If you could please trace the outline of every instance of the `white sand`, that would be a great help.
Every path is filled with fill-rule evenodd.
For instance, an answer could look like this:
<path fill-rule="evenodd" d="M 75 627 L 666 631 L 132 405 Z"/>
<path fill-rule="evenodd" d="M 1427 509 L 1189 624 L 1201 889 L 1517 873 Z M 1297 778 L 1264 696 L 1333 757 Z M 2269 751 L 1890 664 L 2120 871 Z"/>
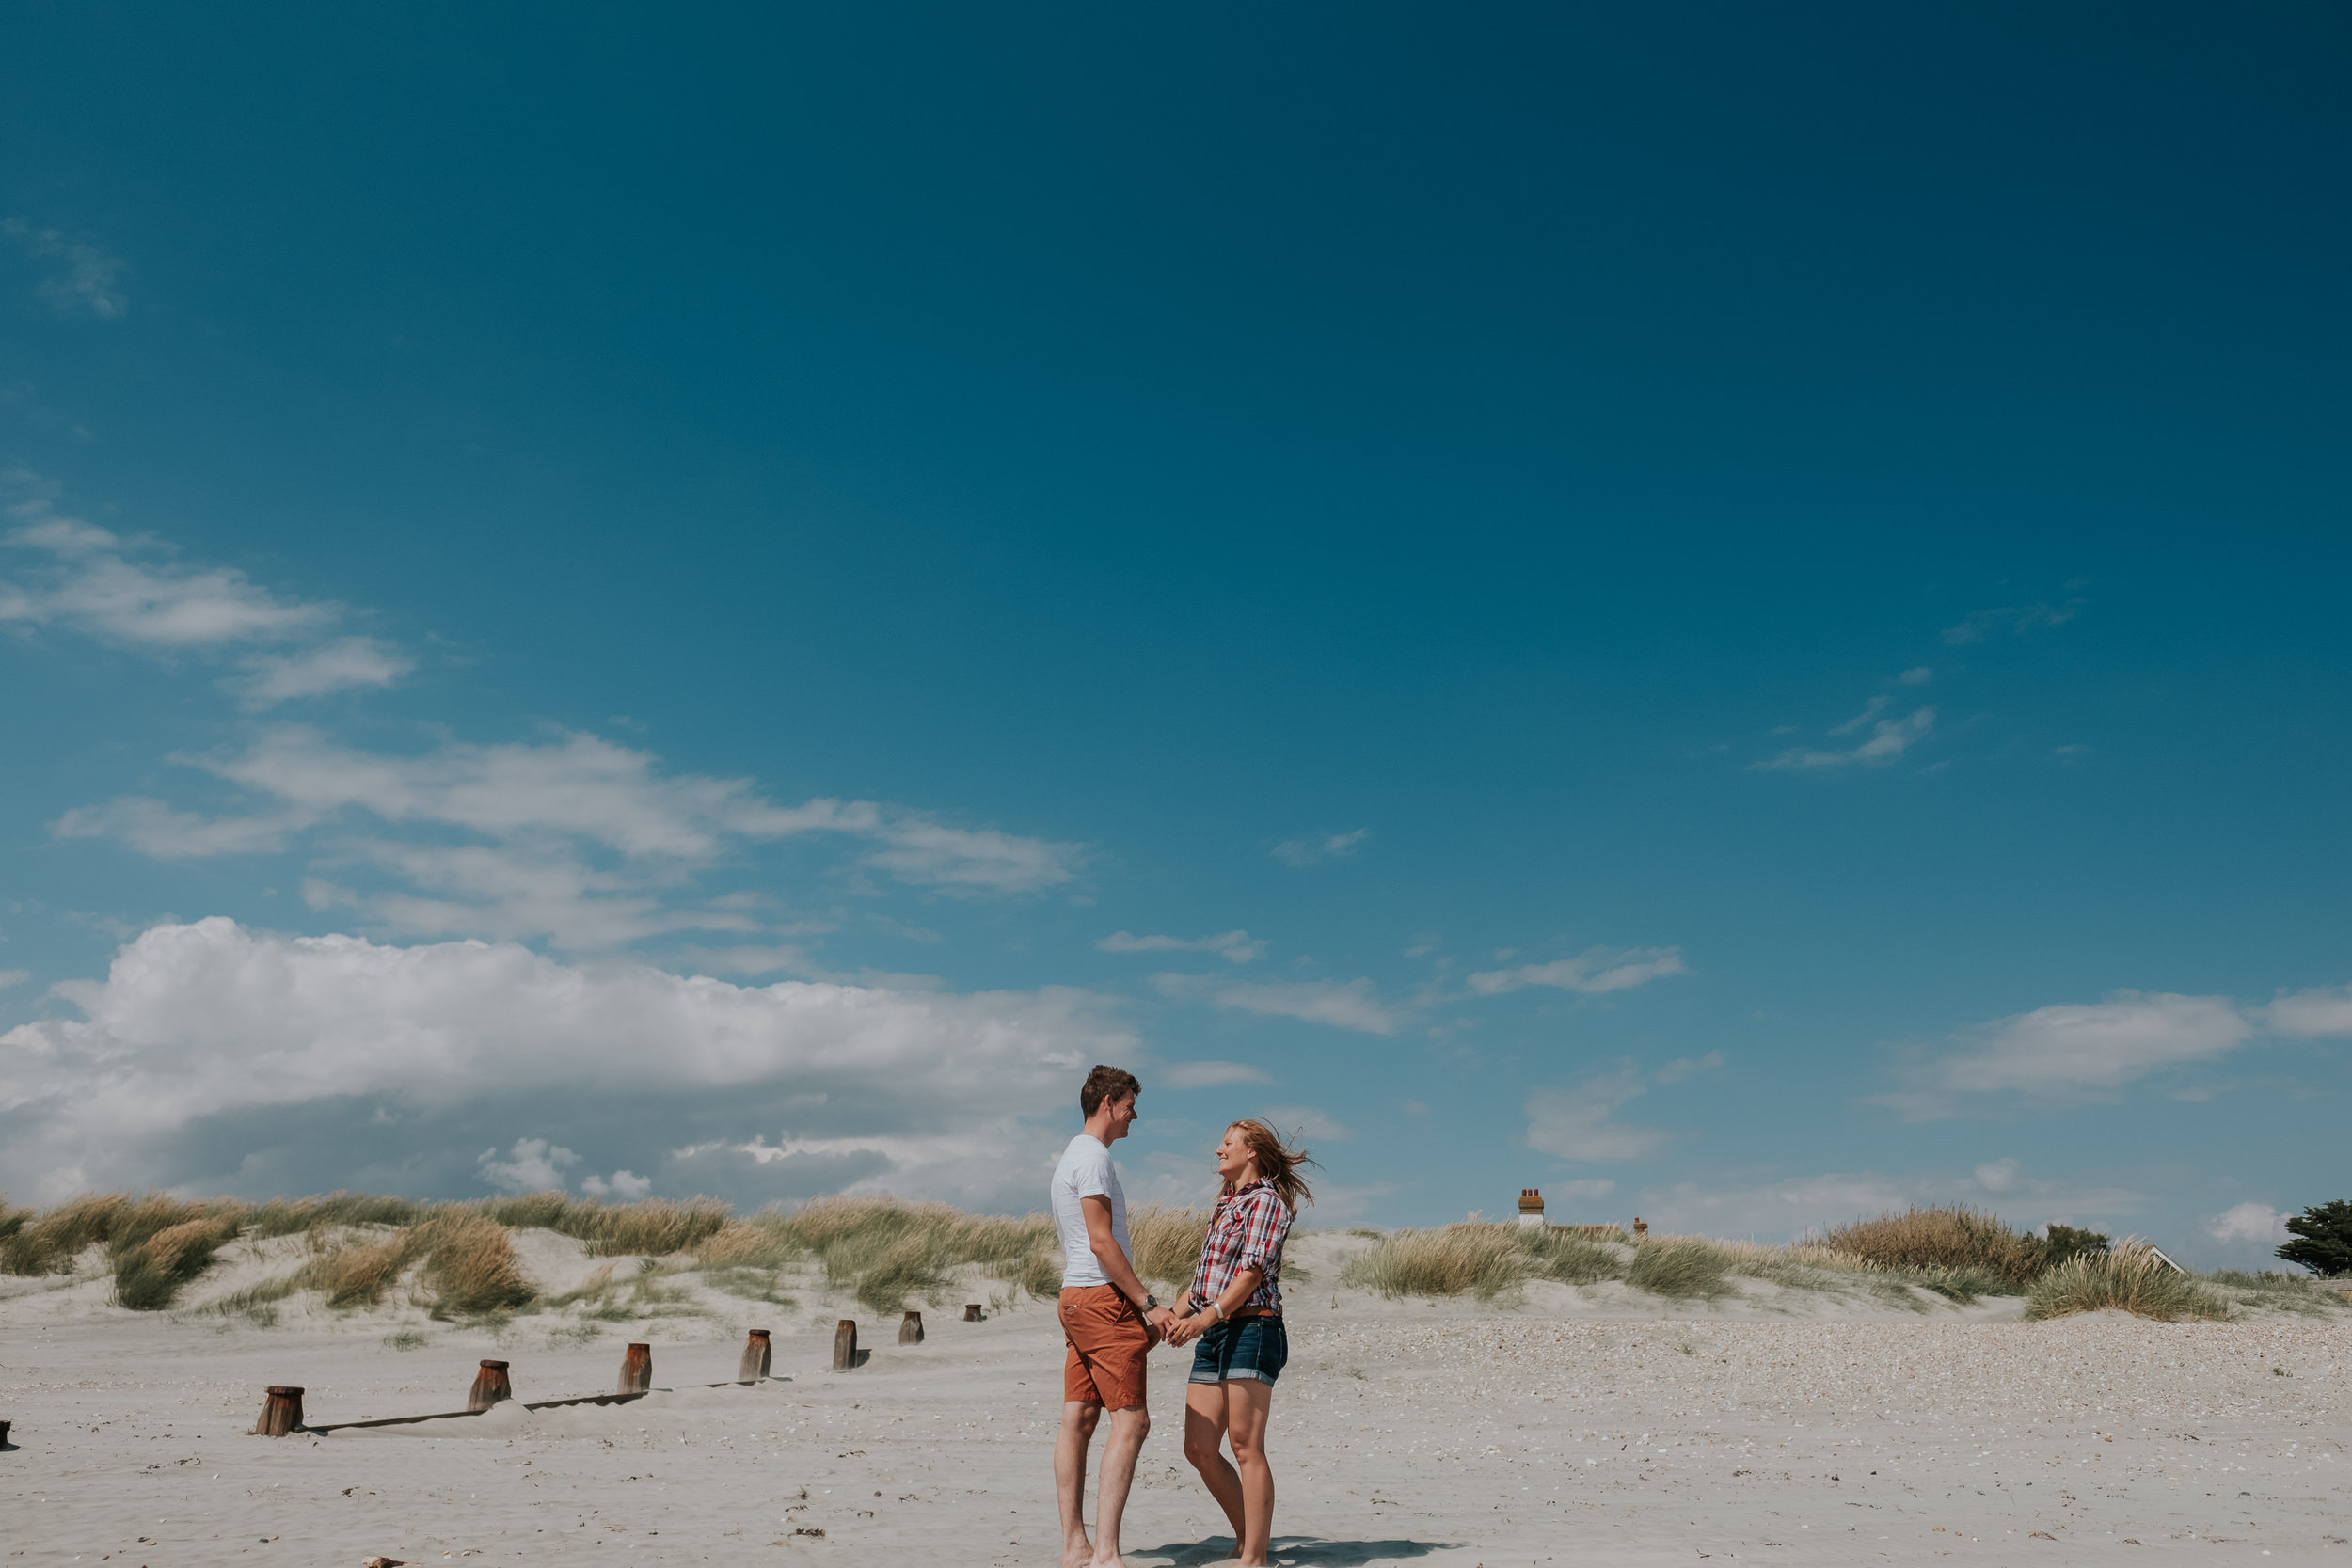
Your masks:
<path fill-rule="evenodd" d="M 2007 1303 L 1970 1316 L 1830 1302 L 1837 1315 L 1791 1318 L 1771 1298 L 1670 1307 L 1616 1289 L 1534 1292 L 1520 1310 L 1383 1302 L 1314 1285 L 1292 1292 L 1293 1361 L 1276 1394 L 1277 1560 L 1300 1564 L 1769 1562 L 2352 1562 L 2352 1323 L 2263 1317 L 2228 1324 L 2160 1325 L 2112 1316 L 2025 1324 Z M 1052 1312 L 1033 1304 L 971 1325 L 929 1309 L 926 1345 L 896 1347 L 895 1324 L 802 1290 L 797 1311 L 698 1292 L 705 1312 L 644 1326 L 524 1317 L 501 1338 L 428 1323 L 417 1309 L 344 1316 L 291 1305 L 274 1328 L 197 1313 L 132 1314 L 105 1306 L 104 1280 L 11 1287 L 0 1299 L 0 1416 L 16 1425 L 0 1467 L 0 1561 L 357 1564 L 378 1552 L 417 1563 L 594 1557 L 603 1562 L 1051 1563 L 1057 1560 L 1050 1451 L 1059 1402 L 1059 1338 Z M 268 1383 L 303 1384 L 314 1422 L 459 1409 L 480 1356 L 506 1357 L 523 1401 L 609 1390 L 628 1338 L 653 1338 L 660 1394 L 632 1403 L 273 1440 L 246 1436 Z M 1127 1520 L 1130 1560 L 1140 1564 L 1208 1563 L 1231 1548 L 1223 1522 L 1180 1456 L 1182 1358 L 1153 1358 L 1155 1427 Z M 733 1376 L 745 1325 L 775 1328 L 778 1379 L 755 1387 L 688 1387 Z M 851 1374 L 826 1371 L 834 1318 L 856 1314 L 873 1359 Z M 526 1248 L 534 1275 L 574 1284 L 596 1267 L 549 1238 Z M 200 1298 L 282 1262 L 224 1259 Z M 1343 1243 L 1319 1239 L 1298 1255 L 1325 1281 Z M 404 1327 L 425 1343 L 395 1350 L 387 1337 Z"/>

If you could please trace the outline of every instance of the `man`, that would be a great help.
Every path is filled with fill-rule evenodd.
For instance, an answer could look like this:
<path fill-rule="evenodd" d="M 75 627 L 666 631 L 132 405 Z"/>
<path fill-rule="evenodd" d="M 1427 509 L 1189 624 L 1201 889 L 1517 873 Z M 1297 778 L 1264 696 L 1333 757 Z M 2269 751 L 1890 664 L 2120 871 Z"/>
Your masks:
<path fill-rule="evenodd" d="M 1175 1317 L 1145 1290 L 1133 1266 L 1124 1197 L 1108 1148 L 1136 1122 L 1139 1081 L 1122 1069 L 1098 1065 L 1088 1075 L 1079 1097 L 1086 1128 L 1069 1145 L 1051 1180 L 1051 1205 L 1066 1260 L 1058 1308 L 1067 1344 L 1064 1411 L 1056 1447 L 1055 1467 L 1064 1541 L 1063 1568 L 1124 1568 L 1119 1544 L 1120 1522 L 1139 1450 L 1150 1426 L 1145 1395 L 1145 1357 Z M 1101 1474 L 1095 1542 L 1089 1544 L 1083 1516 L 1085 1473 L 1091 1436 L 1105 1407 L 1112 1413 Z"/>

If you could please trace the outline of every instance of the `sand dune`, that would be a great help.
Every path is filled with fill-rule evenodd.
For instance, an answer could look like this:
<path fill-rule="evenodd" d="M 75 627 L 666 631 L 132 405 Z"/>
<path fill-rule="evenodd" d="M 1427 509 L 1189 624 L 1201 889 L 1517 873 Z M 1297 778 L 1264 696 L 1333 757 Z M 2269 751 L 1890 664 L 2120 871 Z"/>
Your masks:
<path fill-rule="evenodd" d="M 2106 1314 L 2027 1324 L 2010 1301 L 1903 1307 L 1760 1288 L 1719 1305 L 1661 1303 L 1616 1286 L 1533 1288 L 1516 1308 L 1379 1300 L 1317 1283 L 1292 1292 L 1294 1360 L 1277 1399 L 1278 1559 L 1298 1564 L 1769 1561 L 2351 1561 L 2352 1325 L 2252 1314 L 2231 1323 L 2159 1324 Z M 199 1309 L 137 1315 L 107 1306 L 104 1277 L 12 1282 L 0 1306 L 0 1417 L 16 1424 L 0 1480 L 8 1563 L 358 1562 L 378 1553 L 418 1563 L 515 1560 L 1048 1563 L 1056 1560 L 1050 1448 L 1059 1400 L 1057 1327 L 1042 1305 L 1005 1306 L 978 1324 L 927 1309 L 928 1342 L 903 1349 L 870 1313 L 808 1291 L 788 1309 L 684 1282 L 661 1317 L 614 1323 L 552 1311 L 491 1329 L 437 1323 L 411 1305 L 340 1315 L 292 1297 L 273 1326 Z M 300 1384 L 313 1423 L 460 1408 L 479 1357 L 507 1358 L 520 1401 L 609 1390 L 628 1338 L 655 1343 L 657 1393 L 638 1402 L 274 1439 L 246 1437 L 267 1383 Z M 1205 1564 L 1231 1548 L 1221 1520 L 1180 1458 L 1178 1357 L 1154 1360 L 1155 1428 L 1128 1518 L 1133 1561 Z M 238 1243 L 185 1299 L 215 1303 L 299 1260 L 299 1248 Z M 543 1289 L 563 1290 L 635 1259 L 591 1259 L 569 1239 L 540 1232 L 518 1249 Z M 701 1388 L 733 1376 L 745 1326 L 776 1331 L 775 1381 Z M 850 1374 L 827 1371 L 834 1320 L 857 1315 L 873 1358 Z M 1310 1237 L 1296 1254 L 1311 1279 L 1330 1280 L 1347 1238 Z"/>

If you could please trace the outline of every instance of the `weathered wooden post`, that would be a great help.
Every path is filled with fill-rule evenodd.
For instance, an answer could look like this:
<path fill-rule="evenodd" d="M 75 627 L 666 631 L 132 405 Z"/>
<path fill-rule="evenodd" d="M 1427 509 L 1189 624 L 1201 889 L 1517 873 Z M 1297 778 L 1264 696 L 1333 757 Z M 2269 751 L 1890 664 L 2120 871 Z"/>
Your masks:
<path fill-rule="evenodd" d="M 834 1343 L 832 1369 L 836 1371 L 853 1370 L 857 1362 L 857 1328 L 854 1319 L 838 1320 Z"/>
<path fill-rule="evenodd" d="M 918 1310 L 905 1310 L 898 1332 L 898 1342 L 902 1345 L 922 1343 L 925 1337 L 921 1314 Z"/>
<path fill-rule="evenodd" d="M 479 1363 L 480 1370 L 469 1394 L 468 1413 L 480 1413 L 487 1410 L 497 1403 L 513 1399 L 513 1391 L 508 1372 L 509 1361 L 485 1358 Z"/>
<path fill-rule="evenodd" d="M 1648 1227 L 1645 1222 L 1638 1216 L 1633 1220 L 1632 1230 L 1633 1239 L 1636 1243 L 1645 1243 L 1647 1237 Z"/>
<path fill-rule="evenodd" d="M 11 1422 L 0 1419 L 0 1448 L 6 1448 L 8 1444 L 8 1435 Z"/>
<path fill-rule="evenodd" d="M 304 1387 L 295 1386 L 269 1386 L 261 1414 L 249 1434 L 274 1436 L 285 1435 L 301 1429 L 304 1423 L 302 1401 Z M 0 1442 L 6 1441 L 7 1423 L 0 1423 Z"/>
<path fill-rule="evenodd" d="M 982 1307 L 978 1304 L 966 1304 L 963 1308 L 963 1322 L 975 1323 L 983 1321 Z"/>
<path fill-rule="evenodd" d="M 650 1343 L 633 1342 L 627 1345 L 617 1392 L 625 1394 L 645 1392 L 651 1388 L 652 1364 Z"/>
<path fill-rule="evenodd" d="M 769 1377 L 771 1362 L 771 1331 L 767 1329 L 753 1329 L 748 1331 L 747 1342 L 739 1366 L 739 1382 L 746 1385 Z"/>

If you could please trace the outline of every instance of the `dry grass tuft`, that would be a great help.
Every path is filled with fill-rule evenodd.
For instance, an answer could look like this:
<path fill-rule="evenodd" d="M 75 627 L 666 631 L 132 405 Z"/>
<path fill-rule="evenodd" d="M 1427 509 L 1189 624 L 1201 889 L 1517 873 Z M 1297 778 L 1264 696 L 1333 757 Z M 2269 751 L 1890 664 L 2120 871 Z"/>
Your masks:
<path fill-rule="evenodd" d="M 730 1219 L 725 1204 L 700 1198 L 684 1203 L 654 1198 L 628 1204 L 609 1204 L 551 1191 L 519 1196 L 484 1200 L 470 1206 L 476 1212 L 504 1227 L 548 1228 L 587 1243 L 592 1256 L 665 1255 L 691 1250 L 723 1227 Z"/>
<path fill-rule="evenodd" d="M 2231 1306 L 2212 1290 L 2158 1257 L 2153 1247 L 2137 1238 L 2126 1237 L 2106 1253 L 2085 1253 L 2054 1266 L 2035 1280 L 2027 1292 L 2026 1318 L 2042 1319 L 2112 1308 L 2157 1320 L 2227 1320 Z"/>
<path fill-rule="evenodd" d="M 535 1293 L 514 1255 L 507 1227 L 479 1213 L 460 1211 L 442 1211 L 417 1227 L 421 1246 L 427 1254 L 425 1275 L 435 1288 L 435 1316 L 477 1316 L 513 1309 L 529 1302 Z"/>
<path fill-rule="evenodd" d="M 1880 1268 L 1913 1271 L 1966 1271 L 1977 1276 L 1992 1276 L 2013 1288 L 2029 1283 L 2042 1268 L 2046 1255 L 2034 1240 L 2011 1230 L 1996 1217 L 1960 1205 L 1912 1209 L 1835 1227 L 1821 1239 L 1821 1246 Z"/>
<path fill-rule="evenodd" d="M 1707 1240 L 1692 1237 L 1655 1238 L 1637 1247 L 1624 1276 L 1629 1285 L 1650 1293 L 1670 1298 L 1713 1298 L 1734 1292 L 1730 1278 L 1735 1259 L 1723 1248 Z"/>
<path fill-rule="evenodd" d="M 1519 1227 L 1466 1223 L 1434 1230 L 1399 1230 L 1383 1236 L 1343 1266 L 1339 1280 L 1343 1286 L 1373 1291 L 1387 1296 L 1456 1296 L 1467 1293 L 1489 1302 L 1519 1288 L 1532 1275 L 1530 1251 L 1519 1242 Z"/>
<path fill-rule="evenodd" d="M 1131 1249 L 1136 1272 L 1145 1280 L 1181 1290 L 1190 1282 L 1197 1268 L 1212 1211 L 1207 1209 L 1149 1204 L 1130 1211 L 1127 1217 Z"/>

